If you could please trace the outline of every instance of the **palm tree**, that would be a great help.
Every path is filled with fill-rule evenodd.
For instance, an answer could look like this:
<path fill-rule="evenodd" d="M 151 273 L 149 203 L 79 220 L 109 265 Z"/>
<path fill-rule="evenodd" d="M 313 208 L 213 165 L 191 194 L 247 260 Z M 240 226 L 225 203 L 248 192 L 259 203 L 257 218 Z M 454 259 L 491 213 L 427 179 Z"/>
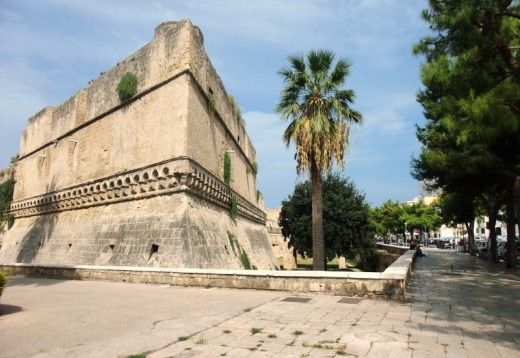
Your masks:
<path fill-rule="evenodd" d="M 344 154 L 348 144 L 348 138 L 351 123 L 362 124 L 362 115 L 349 107 L 355 97 L 354 91 L 349 89 L 345 90 L 341 88 L 350 72 L 351 63 L 347 59 L 341 58 L 332 69 L 335 55 L 331 51 L 319 50 L 311 50 L 307 55 L 306 62 L 302 55 L 288 57 L 290 67 L 284 67 L 278 73 L 283 78 L 285 86 L 280 95 L 280 101 L 275 108 L 276 112 L 281 113 L 283 120 L 290 122 L 283 135 L 284 141 L 288 147 L 292 140 L 296 145 L 297 174 L 310 172 L 312 187 L 312 206 L 313 270 L 325 270 L 322 204 L 322 173 L 331 171 L 334 161 L 341 170 L 344 166 Z"/>

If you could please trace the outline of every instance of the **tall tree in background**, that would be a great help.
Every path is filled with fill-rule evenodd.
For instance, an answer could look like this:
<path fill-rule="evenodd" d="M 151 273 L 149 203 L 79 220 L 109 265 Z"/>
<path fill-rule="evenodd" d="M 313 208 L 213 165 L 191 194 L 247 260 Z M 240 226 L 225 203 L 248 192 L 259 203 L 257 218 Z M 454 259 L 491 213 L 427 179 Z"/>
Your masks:
<path fill-rule="evenodd" d="M 285 85 L 280 95 L 280 100 L 275 109 L 289 124 L 284 133 L 283 138 L 287 146 L 293 141 L 296 149 L 297 170 L 298 174 L 310 172 L 312 187 L 312 218 L 313 270 L 325 270 L 322 195 L 322 174 L 330 172 L 335 163 L 342 170 L 344 166 L 344 154 L 347 149 L 350 123 L 362 124 L 362 117 L 360 113 L 350 108 L 350 104 L 354 102 L 355 94 L 353 90 L 341 88 L 350 72 L 350 62 L 344 58 L 339 59 L 333 67 L 334 57 L 333 52 L 322 50 L 310 50 L 306 58 L 299 56 L 288 56 L 289 67 L 285 67 L 278 72 L 284 81 Z"/>
<path fill-rule="evenodd" d="M 475 187 L 478 194 L 487 200 L 490 219 L 495 216 L 498 198 L 503 197 L 502 193 L 505 189 L 509 194 L 504 200 L 513 202 L 520 213 L 520 73 L 518 48 L 520 44 L 520 14 L 518 1 L 460 0 L 448 0 L 436 1 L 430 0 L 428 10 L 423 11 L 423 17 L 429 24 L 433 34 L 425 37 L 415 46 L 414 52 L 425 56 L 427 62 L 423 65 L 421 76 L 425 89 L 418 94 L 418 100 L 424 106 L 427 125 L 418 129 L 418 137 L 423 145 L 421 156 L 412 162 L 415 178 L 429 181 L 446 192 L 456 193 L 464 187 L 464 181 Z M 491 230 L 491 250 L 494 261 L 497 261 L 495 231 Z M 507 266 L 513 266 L 514 252 L 510 249 Z"/>

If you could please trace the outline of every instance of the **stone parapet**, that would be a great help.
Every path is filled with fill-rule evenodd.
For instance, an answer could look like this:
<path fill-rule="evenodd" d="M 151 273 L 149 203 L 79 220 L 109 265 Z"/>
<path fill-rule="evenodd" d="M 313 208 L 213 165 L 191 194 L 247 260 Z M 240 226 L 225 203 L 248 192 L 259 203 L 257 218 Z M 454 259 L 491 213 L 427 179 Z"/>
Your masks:
<path fill-rule="evenodd" d="M 87 266 L 16 264 L 0 264 L 1 268 L 11 273 L 35 277 L 63 279 L 113 281 L 135 283 L 165 284 L 177 286 L 215 287 L 226 288 L 250 289 L 321 293 L 348 296 L 370 297 L 397 300 L 404 300 L 406 292 L 406 286 L 409 280 L 415 256 L 415 251 L 407 251 L 386 270 L 382 273 L 366 272 L 351 272 L 337 271 L 333 272 L 315 271 L 225 270 L 215 269 L 182 269 L 106 266 Z"/>
<path fill-rule="evenodd" d="M 149 166 L 114 175 L 18 201 L 12 203 L 9 212 L 17 218 L 86 208 L 94 206 L 104 205 L 133 200 L 138 200 L 160 195 L 166 195 L 184 192 L 197 196 L 225 208 L 229 208 L 233 197 L 237 199 L 238 214 L 261 224 L 265 224 L 266 214 L 261 210 L 237 193 L 230 189 L 219 179 L 207 171 L 193 160 L 187 157 L 180 157 Z"/>

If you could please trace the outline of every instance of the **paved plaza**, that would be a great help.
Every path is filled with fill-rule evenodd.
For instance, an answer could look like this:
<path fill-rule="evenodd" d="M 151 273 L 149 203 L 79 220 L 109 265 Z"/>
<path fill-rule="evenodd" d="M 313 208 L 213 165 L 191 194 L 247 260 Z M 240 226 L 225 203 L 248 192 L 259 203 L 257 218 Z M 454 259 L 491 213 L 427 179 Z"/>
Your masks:
<path fill-rule="evenodd" d="M 493 265 L 483 260 L 447 250 L 425 249 L 427 256 L 418 258 L 413 273 L 406 302 L 268 291 L 192 288 L 100 282 L 13 278 L 0 300 L 0 357 L 126 357 L 133 354 L 142 354 L 151 357 L 369 357 L 520 357 L 520 277 L 518 273 L 504 272 L 502 265 Z"/>

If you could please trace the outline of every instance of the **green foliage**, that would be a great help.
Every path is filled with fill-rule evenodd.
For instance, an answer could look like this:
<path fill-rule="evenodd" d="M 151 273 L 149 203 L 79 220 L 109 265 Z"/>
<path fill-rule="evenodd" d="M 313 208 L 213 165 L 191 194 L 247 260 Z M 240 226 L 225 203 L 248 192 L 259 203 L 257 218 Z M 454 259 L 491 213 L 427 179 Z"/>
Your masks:
<path fill-rule="evenodd" d="M 302 55 L 288 57 L 289 66 L 281 69 L 278 73 L 283 79 L 285 86 L 280 94 L 280 102 L 275 106 L 275 111 L 281 114 L 284 121 L 290 121 L 282 137 L 288 147 L 292 141 L 296 145 L 297 174 L 309 172 L 313 186 L 313 204 L 314 209 L 312 221 L 315 226 L 312 231 L 314 251 L 313 270 L 324 270 L 325 260 L 323 248 L 324 244 L 323 214 L 321 209 L 322 197 L 321 177 L 324 172 L 330 173 L 335 163 L 341 170 L 344 166 L 344 154 L 349 142 L 350 124 L 355 123 L 360 124 L 362 120 L 361 113 L 350 108 L 350 104 L 354 102 L 355 94 L 353 90 L 341 88 L 350 72 L 351 63 L 346 58 L 340 58 L 334 66 L 334 52 L 323 50 L 310 50 L 305 59 Z"/>
<path fill-rule="evenodd" d="M 254 326 L 251 330 L 252 335 L 254 335 L 262 332 L 262 329 L 260 328 L 255 328 Z"/>
<path fill-rule="evenodd" d="M 256 194 L 257 199 L 257 203 L 262 197 L 263 199 L 263 195 L 260 190 L 257 190 L 257 196 Z"/>
<path fill-rule="evenodd" d="M 216 101 L 214 93 L 210 90 L 209 90 L 207 94 L 208 96 L 208 108 L 210 112 L 214 112 L 216 108 Z"/>
<path fill-rule="evenodd" d="M 252 270 L 253 269 L 248 257 L 247 253 L 243 250 L 241 254 L 241 261 L 244 268 L 244 269 L 248 270 Z"/>
<path fill-rule="evenodd" d="M 252 165 L 253 173 L 255 175 L 259 174 L 258 173 L 258 164 L 255 160 Z"/>
<path fill-rule="evenodd" d="M 10 163 L 13 164 L 19 159 L 19 154 L 16 154 L 16 155 L 10 158 Z"/>
<path fill-rule="evenodd" d="M 238 205 L 236 197 L 232 197 L 231 200 L 229 215 L 232 220 L 236 220 L 236 219 L 238 215 Z"/>
<path fill-rule="evenodd" d="M 6 285 L 9 280 L 9 274 L 7 272 L 3 271 L 0 270 L 0 289 L 4 287 Z"/>
<path fill-rule="evenodd" d="M 7 223 L 8 228 L 11 228 L 14 223 L 14 217 L 4 212 L 8 210 L 13 198 L 15 180 L 10 179 L 0 185 L 0 228 L 3 223 Z"/>
<path fill-rule="evenodd" d="M 417 136 L 423 146 L 420 156 L 412 160 L 413 176 L 420 180 L 428 180 L 434 188 L 442 188 L 444 193 L 455 193 L 464 197 L 501 198 L 520 209 L 520 196 L 514 184 L 520 182 L 520 113 L 517 108 L 520 95 L 520 54 L 518 50 L 520 43 L 520 3 L 516 1 L 445 0 L 429 2 L 429 9 L 422 13 L 433 34 L 424 37 L 415 45 L 414 52 L 425 56 L 426 62 L 421 69 L 421 78 L 425 88 L 418 93 L 417 99 L 423 107 L 427 123 L 417 129 Z M 497 262 L 494 230 L 491 234 L 493 259 Z M 494 205 L 489 205 L 488 215 L 491 219 L 496 214 Z M 467 210 L 468 200 L 461 204 L 460 210 Z"/>
<path fill-rule="evenodd" d="M 191 337 L 189 336 L 180 336 L 179 338 L 178 336 L 178 341 L 186 341 Z"/>
<path fill-rule="evenodd" d="M 136 75 L 130 72 L 126 72 L 121 78 L 120 82 L 117 87 L 117 91 L 120 101 L 123 102 L 133 97 L 137 92 L 137 85 L 138 81 Z"/>
<path fill-rule="evenodd" d="M 520 97 L 520 72 L 518 47 L 520 31 L 519 2 L 490 2 L 466 0 L 448 0 L 440 2 L 429 2 L 430 9 L 424 11 L 423 17 L 429 24 L 434 34 L 423 37 L 414 48 L 415 52 L 426 56 L 426 62 L 421 69 L 421 78 L 425 88 L 416 96 L 423 107 L 427 122 L 425 126 L 417 128 L 417 136 L 423 145 L 421 155 L 412 161 L 413 175 L 420 180 L 429 180 L 434 186 L 450 192 L 463 192 L 474 197 L 495 190 L 497 186 L 510 186 L 514 178 L 520 176 L 520 115 L 517 104 Z"/>
<path fill-rule="evenodd" d="M 378 236 L 385 236 L 388 234 L 399 234 L 404 233 L 405 227 L 405 221 L 403 217 L 404 213 L 403 206 L 398 202 L 393 202 L 392 200 L 388 200 L 381 206 L 371 210 L 371 219 L 374 228 Z"/>
<path fill-rule="evenodd" d="M 136 355 L 131 355 L 126 358 L 146 358 L 146 355 L 142 354 L 134 354 Z"/>
<path fill-rule="evenodd" d="M 229 242 L 233 252 L 235 252 L 235 237 L 229 230 L 227 233 Z"/>
<path fill-rule="evenodd" d="M 231 177 L 231 160 L 230 156 L 228 152 L 225 152 L 224 155 L 224 181 L 227 186 L 230 187 Z"/>
<path fill-rule="evenodd" d="M 325 261 L 330 261 L 337 256 L 342 256 L 352 259 L 358 259 L 370 254 L 375 245 L 374 231 L 370 221 L 369 207 L 364 197 L 348 179 L 342 178 L 338 175 L 328 175 L 323 181 L 323 212 L 325 247 Z M 304 257 L 313 257 L 312 242 L 312 209 L 311 205 L 312 187 L 311 182 L 307 181 L 296 186 L 293 193 L 287 200 L 283 201 L 279 221 L 283 236 L 289 239 L 289 247 L 294 247 L 298 253 Z"/>

